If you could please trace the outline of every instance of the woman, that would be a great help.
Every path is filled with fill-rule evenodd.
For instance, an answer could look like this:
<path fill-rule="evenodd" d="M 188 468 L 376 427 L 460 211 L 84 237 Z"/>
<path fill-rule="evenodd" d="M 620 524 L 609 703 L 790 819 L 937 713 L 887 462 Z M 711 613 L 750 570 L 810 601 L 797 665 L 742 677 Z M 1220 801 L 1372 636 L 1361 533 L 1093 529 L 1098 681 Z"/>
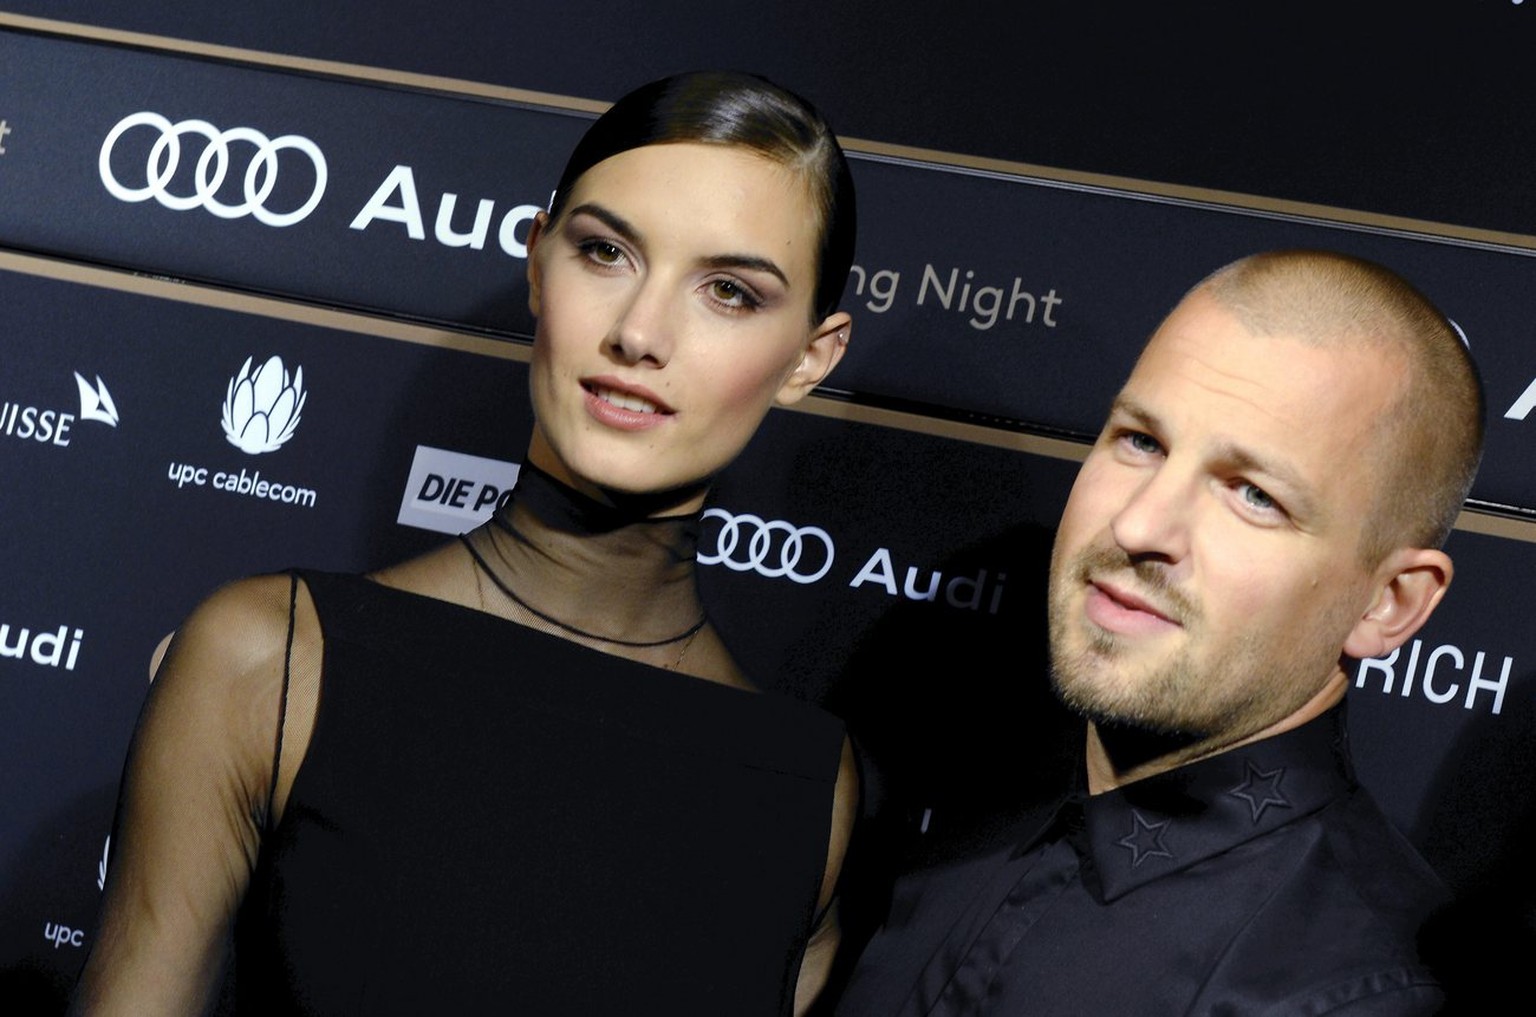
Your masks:
<path fill-rule="evenodd" d="M 771 405 L 802 399 L 842 357 L 851 320 L 835 310 L 852 256 L 853 206 L 849 171 L 829 129 L 804 101 L 754 76 L 694 73 L 652 83 L 623 98 L 586 133 L 529 239 L 530 304 L 538 323 L 529 377 L 536 425 L 516 492 L 491 523 L 432 553 L 365 577 L 304 573 L 241 580 L 213 594 L 176 632 L 129 752 L 102 923 L 75 1000 L 75 1013 L 193 1014 L 210 1008 L 231 952 L 240 1007 L 260 1013 L 780 1014 L 803 1011 L 824 980 L 837 937 L 833 893 L 857 794 L 841 723 L 811 705 L 755 691 L 704 616 L 694 585 L 693 538 L 711 478 L 739 453 Z"/>

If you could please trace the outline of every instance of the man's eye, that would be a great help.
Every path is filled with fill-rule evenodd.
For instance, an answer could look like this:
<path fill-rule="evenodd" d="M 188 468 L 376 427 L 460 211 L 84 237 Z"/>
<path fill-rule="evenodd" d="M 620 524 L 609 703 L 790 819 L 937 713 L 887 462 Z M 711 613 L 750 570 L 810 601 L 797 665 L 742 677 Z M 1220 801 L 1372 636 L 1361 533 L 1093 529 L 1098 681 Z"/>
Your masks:
<path fill-rule="evenodd" d="M 1135 452 L 1145 455 L 1155 455 L 1162 453 L 1162 447 L 1156 439 L 1144 432 L 1132 431 L 1127 431 L 1120 436 L 1120 440 Z"/>
<path fill-rule="evenodd" d="M 1239 486 L 1240 496 L 1247 507 L 1265 513 L 1280 512 L 1280 506 L 1266 491 L 1249 482 L 1242 482 Z"/>

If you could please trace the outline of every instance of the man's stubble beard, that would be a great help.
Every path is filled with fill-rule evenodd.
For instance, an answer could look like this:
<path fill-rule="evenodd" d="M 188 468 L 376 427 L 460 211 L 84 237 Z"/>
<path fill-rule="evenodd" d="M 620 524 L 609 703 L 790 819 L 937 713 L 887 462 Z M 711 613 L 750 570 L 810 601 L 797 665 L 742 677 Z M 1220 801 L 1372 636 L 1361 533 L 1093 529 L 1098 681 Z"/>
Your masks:
<path fill-rule="evenodd" d="M 1088 545 L 1063 564 L 1053 560 L 1049 613 L 1051 676 L 1056 695 L 1069 708 L 1097 726 L 1139 732 L 1179 742 L 1202 742 L 1227 729 L 1260 703 L 1262 682 L 1247 686 L 1248 693 L 1225 702 L 1206 693 L 1229 689 L 1230 669 L 1254 666 L 1261 655 L 1255 641 L 1245 636 L 1205 667 L 1220 670 L 1214 675 L 1204 672 L 1193 656 L 1205 636 L 1203 613 L 1190 596 L 1169 581 L 1164 563 L 1154 560 L 1134 560 L 1117 546 Z M 1164 659 L 1145 663 L 1125 659 L 1133 650 L 1123 638 L 1092 625 L 1082 618 L 1079 598 L 1090 577 L 1119 577 L 1135 577 L 1136 589 L 1179 625 L 1186 645 Z"/>

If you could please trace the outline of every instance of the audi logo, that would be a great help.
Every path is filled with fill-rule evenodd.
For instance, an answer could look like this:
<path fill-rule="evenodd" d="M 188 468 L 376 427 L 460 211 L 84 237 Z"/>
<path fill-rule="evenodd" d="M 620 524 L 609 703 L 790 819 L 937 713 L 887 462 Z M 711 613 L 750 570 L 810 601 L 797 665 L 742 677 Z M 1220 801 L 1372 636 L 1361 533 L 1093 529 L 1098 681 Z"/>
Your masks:
<path fill-rule="evenodd" d="M 797 526 L 780 520 L 768 521 L 754 514 L 733 514 L 718 508 L 710 508 L 703 513 L 703 519 L 718 518 L 723 522 L 714 554 L 698 553 L 697 562 L 707 565 L 722 564 L 735 571 L 753 571 L 766 578 L 786 577 L 800 584 L 812 583 L 824 577 L 831 569 L 835 555 L 833 542 L 826 530 L 813 526 Z M 802 558 L 811 542 L 819 542 L 821 563 L 814 571 L 801 567 Z M 743 540 L 743 531 L 750 531 L 750 536 Z M 775 540 L 781 534 L 782 541 Z"/>
<path fill-rule="evenodd" d="M 248 126 L 221 130 L 204 120 L 191 119 L 173 123 L 157 113 L 143 111 L 124 117 L 107 134 L 100 150 L 98 164 L 100 177 L 108 192 L 121 201 L 135 203 L 153 198 L 167 208 L 180 211 L 201 207 L 221 218 L 230 219 L 251 215 L 266 225 L 281 227 L 295 224 L 309 215 L 321 201 L 327 182 L 327 166 L 323 154 L 311 139 L 291 134 L 272 139 Z M 297 208 L 287 212 L 275 212 L 264 205 L 276 185 L 280 152 L 294 148 L 313 163 L 315 179 L 311 196 Z M 112 170 L 112 150 L 124 133 L 140 126 L 153 128 L 161 132 L 147 155 L 144 186 L 130 187 L 119 181 Z M 247 143 L 256 149 L 243 175 L 242 202 L 227 203 L 216 196 L 229 171 L 233 143 Z M 168 190 L 180 163 L 183 136 L 201 136 L 206 142 L 194 168 L 192 194 L 177 195 Z"/>

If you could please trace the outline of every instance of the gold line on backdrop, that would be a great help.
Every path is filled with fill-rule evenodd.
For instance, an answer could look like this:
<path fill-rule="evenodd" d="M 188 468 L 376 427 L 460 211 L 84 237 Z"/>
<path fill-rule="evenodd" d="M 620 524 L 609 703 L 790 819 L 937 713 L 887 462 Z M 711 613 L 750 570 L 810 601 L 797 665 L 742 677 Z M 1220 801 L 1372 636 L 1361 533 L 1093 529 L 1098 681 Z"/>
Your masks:
<path fill-rule="evenodd" d="M 103 42 L 286 70 L 486 98 L 598 114 L 607 109 L 610 103 L 444 77 L 204 43 L 156 35 L 0 12 L 0 27 L 64 36 L 86 41 Z"/>
<path fill-rule="evenodd" d="M 525 344 L 401 322 L 395 319 L 316 306 L 62 260 L 0 250 L 0 272 L 8 271 L 134 294 L 394 340 L 415 343 L 527 363 L 531 349 Z M 1067 461 L 1083 461 L 1089 448 L 1083 443 L 858 404 L 839 398 L 813 393 L 807 400 L 783 410 L 917 433 Z M 1468 509 L 1462 512 L 1456 525 L 1457 530 L 1536 543 L 1536 521 Z"/>
<path fill-rule="evenodd" d="M 0 249 L 0 270 L 13 272 L 360 334 L 457 350 L 478 355 L 528 362 L 531 351 L 527 343 L 483 337 L 441 328 L 415 325 L 390 318 L 311 305 L 273 297 L 233 292 L 210 286 Z M 1078 442 L 1032 435 L 982 425 L 932 418 L 925 415 L 862 405 L 833 396 L 815 393 L 808 400 L 786 410 L 908 431 L 1062 459 L 1082 461 L 1088 448 Z"/>

